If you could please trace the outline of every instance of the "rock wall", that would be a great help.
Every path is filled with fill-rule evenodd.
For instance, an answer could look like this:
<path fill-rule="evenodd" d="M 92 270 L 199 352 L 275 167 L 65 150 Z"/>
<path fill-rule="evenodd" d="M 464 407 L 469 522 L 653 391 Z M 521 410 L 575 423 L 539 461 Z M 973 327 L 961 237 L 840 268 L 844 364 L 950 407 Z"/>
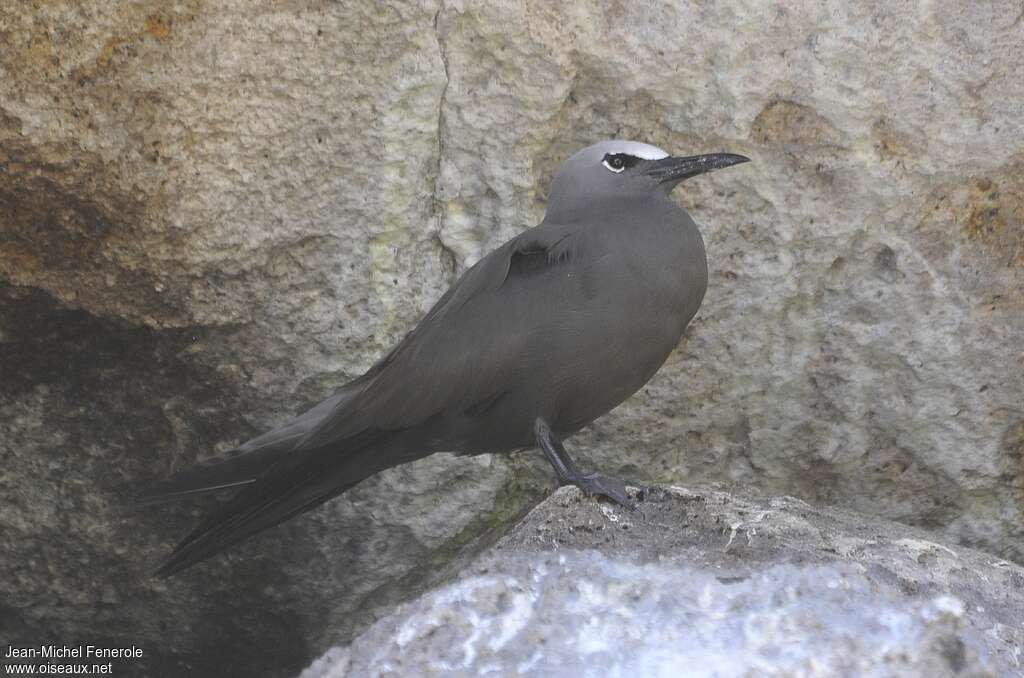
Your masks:
<path fill-rule="evenodd" d="M 677 194 L 704 229 L 711 267 L 710 290 L 685 342 L 645 390 L 572 442 L 589 465 L 650 481 L 726 481 L 888 516 L 1020 561 L 1024 551 L 1024 145 L 1023 14 L 1010 0 L 968 6 L 948 0 L 914 6 L 885 3 L 576 3 L 364 2 L 28 2 L 0 5 L 0 524 L 9 536 L 0 546 L 0 635 L 14 639 L 150 639 L 153 667 L 175 661 L 195 671 L 223 672 L 231 644 L 254 648 L 253 667 L 289 673 L 310 655 L 364 627 L 384 605 L 424 586 L 431 571 L 526 511 L 550 483 L 537 458 L 432 459 L 384 474 L 315 513 L 171 582 L 152 582 L 148 569 L 209 505 L 133 513 L 128 488 L 232 445 L 318 399 L 372 364 L 477 257 L 541 217 L 551 172 L 574 149 L 607 136 L 642 139 L 680 153 L 723 150 L 749 155 L 753 164 L 685 184 Z"/>

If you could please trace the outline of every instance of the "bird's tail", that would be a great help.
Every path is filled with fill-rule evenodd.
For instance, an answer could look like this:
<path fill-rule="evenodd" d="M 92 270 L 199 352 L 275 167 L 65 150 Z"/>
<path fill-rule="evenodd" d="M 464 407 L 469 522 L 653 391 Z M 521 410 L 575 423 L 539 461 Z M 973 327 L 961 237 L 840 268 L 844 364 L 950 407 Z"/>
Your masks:
<path fill-rule="evenodd" d="M 251 484 L 264 471 L 275 463 L 290 449 L 290 445 L 263 448 L 252 453 L 240 448 L 182 470 L 169 479 L 156 481 L 142 488 L 134 497 L 135 505 L 141 507 L 177 501 Z"/>
<path fill-rule="evenodd" d="M 338 445 L 292 451 L 275 463 L 208 518 L 179 544 L 156 572 L 157 576 L 170 576 L 205 559 L 250 536 L 309 510 L 338 495 L 374 473 L 399 463 L 399 450 L 395 449 L 387 434 L 377 431 L 366 431 Z"/>
<path fill-rule="evenodd" d="M 172 502 L 251 484 L 265 471 L 280 461 L 295 447 L 296 443 L 317 427 L 327 414 L 335 410 L 349 394 L 344 391 L 278 427 L 222 455 L 182 470 L 170 478 L 154 482 L 144 487 L 135 494 L 136 506 L 145 506 Z"/>
<path fill-rule="evenodd" d="M 351 487 L 372 474 L 403 461 L 400 437 L 369 429 L 340 439 L 313 440 L 313 436 L 342 411 L 359 386 L 355 381 L 337 394 L 279 427 L 250 441 L 221 457 L 185 469 L 168 479 L 154 482 L 136 494 L 136 505 L 149 505 L 175 501 L 233 488 L 240 491 L 179 544 L 156 573 L 165 576 L 173 574 L 217 553 L 251 535 L 310 509 Z"/>

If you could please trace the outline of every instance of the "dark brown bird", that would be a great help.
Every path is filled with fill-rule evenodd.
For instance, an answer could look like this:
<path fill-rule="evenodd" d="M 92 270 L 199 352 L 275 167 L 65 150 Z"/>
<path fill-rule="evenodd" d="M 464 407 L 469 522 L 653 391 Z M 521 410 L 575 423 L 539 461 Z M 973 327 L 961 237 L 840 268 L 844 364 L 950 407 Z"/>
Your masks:
<path fill-rule="evenodd" d="M 144 504 L 171 501 L 230 488 L 241 490 L 182 541 L 157 572 L 172 575 L 258 532 L 311 509 L 382 470 L 442 451 L 470 454 L 508 452 L 539 445 L 561 481 L 630 506 L 623 482 L 604 475 L 579 471 L 560 442 L 618 405 L 644 385 L 667 359 L 702 302 L 708 280 L 704 244 L 690 215 L 670 200 L 669 192 L 686 178 L 749 160 L 729 153 L 676 158 L 651 145 L 629 141 L 604 141 L 577 152 L 556 172 L 544 221 L 502 245 L 467 270 L 410 333 L 366 372 L 319 405 L 220 458 L 187 469 L 146 489 L 138 498 Z"/>

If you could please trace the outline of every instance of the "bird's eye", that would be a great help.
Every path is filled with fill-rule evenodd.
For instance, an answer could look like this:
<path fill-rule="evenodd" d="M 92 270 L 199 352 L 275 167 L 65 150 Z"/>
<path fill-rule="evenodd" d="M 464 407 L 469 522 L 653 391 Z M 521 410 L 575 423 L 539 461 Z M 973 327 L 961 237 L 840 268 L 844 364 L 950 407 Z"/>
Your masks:
<path fill-rule="evenodd" d="M 626 169 L 631 163 L 627 161 L 627 156 L 624 154 L 607 154 L 604 158 L 602 163 L 606 168 L 614 173 L 620 173 Z"/>

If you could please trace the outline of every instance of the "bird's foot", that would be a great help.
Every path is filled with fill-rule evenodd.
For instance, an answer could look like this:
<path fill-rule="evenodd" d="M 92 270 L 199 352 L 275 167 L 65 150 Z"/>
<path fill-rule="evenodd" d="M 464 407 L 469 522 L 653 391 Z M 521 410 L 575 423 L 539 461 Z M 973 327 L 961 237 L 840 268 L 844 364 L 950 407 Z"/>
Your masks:
<path fill-rule="evenodd" d="M 636 508 L 637 502 L 632 499 L 627 492 L 624 482 L 616 478 L 594 472 L 590 473 L 582 473 L 574 477 L 566 479 L 567 484 L 573 484 L 588 496 L 603 496 L 627 508 L 632 509 Z M 641 488 L 641 497 L 643 492 L 647 488 Z"/>
<path fill-rule="evenodd" d="M 534 430 L 537 442 L 555 471 L 560 484 L 576 486 L 588 496 L 603 496 L 629 509 L 636 509 L 637 503 L 627 493 L 625 483 L 618 479 L 595 472 L 585 473 L 577 467 L 559 440 L 554 435 L 549 425 L 541 417 L 535 420 Z M 639 486 L 638 500 L 643 501 L 650 488 Z"/>

